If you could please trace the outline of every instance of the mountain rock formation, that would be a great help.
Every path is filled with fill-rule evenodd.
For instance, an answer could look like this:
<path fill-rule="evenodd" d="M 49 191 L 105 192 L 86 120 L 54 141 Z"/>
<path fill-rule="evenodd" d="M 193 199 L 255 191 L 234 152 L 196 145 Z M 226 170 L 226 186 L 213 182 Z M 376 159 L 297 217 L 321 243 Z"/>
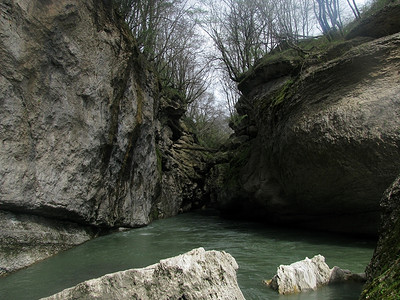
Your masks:
<path fill-rule="evenodd" d="M 362 37 L 344 41 L 316 54 L 313 50 L 292 54 L 297 51 L 293 49 L 286 54 L 278 54 L 262 62 L 249 72 L 239 85 L 243 94 L 236 107 L 239 115 L 234 123 L 237 145 L 234 149 L 223 189 L 218 196 L 219 206 L 228 214 L 284 224 L 295 223 L 311 228 L 355 233 L 376 234 L 379 220 L 379 199 L 386 188 L 397 175 L 400 167 L 400 83 L 399 79 L 400 61 L 400 33 L 375 39 Z"/>
<path fill-rule="evenodd" d="M 399 238 L 400 234 L 400 178 L 399 176 L 386 191 L 381 201 L 381 205 L 383 212 L 381 218 L 381 224 L 378 243 L 371 261 L 366 271 L 368 281 L 362 294 L 361 299 L 396 299 L 400 298 L 400 242 Z"/>
<path fill-rule="evenodd" d="M 152 69 L 141 56 L 130 32 L 112 7 L 113 1 L 77 0 L 45 1 L 4 0 L 0 5 L 0 143 L 0 208 L 2 225 L 8 230 L 0 232 L 0 238 L 8 241 L 0 247 L 9 259 L 7 263 L 0 266 L 3 273 L 21 267 L 18 257 L 12 249 L 23 247 L 31 262 L 46 256 L 46 251 L 36 251 L 50 244 L 49 254 L 94 237 L 102 228 L 146 226 L 152 219 L 173 215 L 192 206 L 192 202 L 201 205 L 202 189 L 199 173 L 205 168 L 201 151 L 192 151 L 189 156 L 183 149 L 193 147 L 194 139 L 184 128 L 180 119 L 185 110 L 185 104 L 180 100 L 169 97 L 160 89 Z M 33 235 L 35 241 L 23 237 Z M 40 234 L 48 236 L 41 242 Z M 63 238 L 72 235 L 78 238 Z"/>

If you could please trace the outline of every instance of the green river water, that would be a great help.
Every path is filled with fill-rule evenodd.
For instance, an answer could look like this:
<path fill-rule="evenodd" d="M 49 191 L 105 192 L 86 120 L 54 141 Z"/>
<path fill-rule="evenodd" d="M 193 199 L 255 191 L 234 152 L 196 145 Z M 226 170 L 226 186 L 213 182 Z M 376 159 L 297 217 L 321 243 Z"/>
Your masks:
<path fill-rule="evenodd" d="M 233 255 L 239 264 L 238 281 L 246 299 L 313 300 L 357 300 L 362 287 L 358 284 L 339 284 L 321 288 L 314 292 L 308 292 L 291 296 L 281 296 L 263 285 L 262 281 L 273 276 L 278 265 L 291 263 L 318 254 L 324 255 L 329 266 L 335 265 L 356 272 L 363 272 L 373 253 L 374 242 L 364 239 L 358 239 L 331 234 L 289 229 L 270 228 L 260 224 L 222 219 L 210 212 L 197 212 L 180 215 L 169 219 L 156 221 L 146 227 L 112 234 L 98 238 L 6 277 L 0 278 L 0 299 L 11 300 L 36 299 L 50 295 L 85 280 L 98 277 L 104 274 L 132 268 L 143 267 L 157 262 L 161 259 L 178 255 L 198 247 L 203 247 L 207 250 L 223 250 Z"/>

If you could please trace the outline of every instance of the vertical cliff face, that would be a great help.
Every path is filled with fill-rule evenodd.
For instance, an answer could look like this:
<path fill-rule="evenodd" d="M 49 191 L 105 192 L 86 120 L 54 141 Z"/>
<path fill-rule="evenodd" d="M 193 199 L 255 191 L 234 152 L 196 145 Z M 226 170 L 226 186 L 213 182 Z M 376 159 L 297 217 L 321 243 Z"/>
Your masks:
<path fill-rule="evenodd" d="M 176 138 L 166 133 L 171 131 L 170 117 L 179 124 L 179 116 L 171 115 L 165 107 L 173 107 L 182 110 L 182 104 L 171 99 L 161 98 L 158 85 L 150 68 L 138 52 L 131 34 L 112 8 L 112 1 L 79 0 L 45 1 L 4 0 L 0 5 L 0 121 L 0 209 L 3 224 L 11 229 L 1 236 L 9 241 L 6 249 L 18 248 L 19 242 L 27 246 L 41 246 L 40 238 L 24 241 L 17 230 L 23 228 L 27 236 L 38 228 L 48 228 L 52 232 L 64 228 L 73 228 L 72 232 L 80 232 L 82 238 L 76 239 L 75 244 L 93 237 L 96 232 L 93 228 L 131 227 L 147 225 L 153 218 L 177 214 L 187 197 L 179 188 L 170 193 L 164 193 L 164 187 L 179 186 L 181 178 L 187 178 L 187 190 L 195 189 L 186 171 L 192 171 L 197 162 L 181 159 L 178 152 L 163 158 L 161 150 L 165 152 L 176 144 L 183 133 Z M 55 234 L 53 239 L 54 249 L 69 247 L 73 242 L 67 242 Z M 171 172 L 163 172 L 162 166 L 173 160 L 179 161 L 179 165 L 173 165 Z M 175 168 L 188 165 L 181 176 L 174 176 Z M 14 267 L 0 265 L 6 272 Z M 171 178 L 163 179 L 169 173 Z M 158 145 L 169 145 L 163 148 Z"/>
<path fill-rule="evenodd" d="M 229 213 L 283 223 L 296 223 L 315 228 L 358 233 L 376 234 L 379 220 L 379 199 L 386 188 L 397 175 L 400 163 L 399 81 L 399 33 L 377 39 L 363 38 L 343 42 L 317 54 L 311 51 L 304 57 L 294 53 L 277 55 L 255 67 L 239 85 L 244 95 L 236 106 L 240 116 L 236 125 L 236 139 L 244 141 L 234 152 L 230 167 L 237 176 L 228 176 L 225 189 L 219 200 L 221 207 Z"/>
<path fill-rule="evenodd" d="M 148 201 L 156 186 L 156 161 L 153 113 L 154 102 L 152 82 L 144 65 L 140 63 L 128 33 L 115 25 L 113 13 L 102 2 L 90 1 L 5 1 L 2 5 L 2 25 L 1 54 L 3 58 L 1 69 L 2 142 L 1 165 L 2 180 L 0 204 L 3 209 L 23 211 L 58 218 L 93 224 L 132 226 L 146 224 L 152 203 Z"/>
<path fill-rule="evenodd" d="M 372 259 L 366 271 L 368 277 L 368 281 L 362 294 L 361 299 L 396 299 L 400 298 L 400 242 L 399 238 L 400 232 L 400 178 L 399 176 L 386 191 L 382 198 L 381 203 L 382 212 L 380 233 L 379 240 Z"/>

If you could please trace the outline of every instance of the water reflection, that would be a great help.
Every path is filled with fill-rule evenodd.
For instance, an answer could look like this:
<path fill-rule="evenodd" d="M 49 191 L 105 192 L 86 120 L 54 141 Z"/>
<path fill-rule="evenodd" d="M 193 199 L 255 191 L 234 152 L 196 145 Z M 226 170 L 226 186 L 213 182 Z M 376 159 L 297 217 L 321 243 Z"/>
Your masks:
<path fill-rule="evenodd" d="M 280 296 L 265 286 L 262 281 L 273 276 L 278 265 L 286 264 L 319 254 L 324 255 L 328 264 L 332 267 L 336 265 L 357 272 L 362 272 L 372 255 L 374 243 L 366 240 L 327 234 L 266 227 L 253 223 L 224 220 L 213 214 L 199 212 L 182 215 L 174 218 L 156 221 L 147 227 L 101 237 L 4 278 L 0 278 L 0 299 L 12 299 L 16 300 L 35 299 L 49 295 L 88 279 L 125 269 L 143 267 L 157 262 L 161 259 L 177 255 L 198 247 L 203 247 L 207 250 L 223 250 L 232 254 L 239 264 L 238 281 L 246 299 L 306 300 L 321 299 L 327 300 L 348 299 L 357 299 L 361 289 L 360 284 L 349 284 L 321 288 L 316 292 L 287 296 Z"/>

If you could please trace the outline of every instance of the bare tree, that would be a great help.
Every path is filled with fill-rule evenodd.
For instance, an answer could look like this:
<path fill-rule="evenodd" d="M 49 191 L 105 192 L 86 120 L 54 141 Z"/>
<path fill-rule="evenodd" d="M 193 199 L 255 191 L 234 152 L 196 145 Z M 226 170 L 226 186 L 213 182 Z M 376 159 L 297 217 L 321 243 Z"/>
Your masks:
<path fill-rule="evenodd" d="M 355 0 L 349 1 L 351 0 L 347 0 L 347 2 L 353 13 L 356 19 L 359 19 L 361 16 L 360 12 L 356 3 Z"/>
<path fill-rule="evenodd" d="M 215 95 L 209 93 L 204 93 L 202 96 L 188 106 L 187 116 L 190 120 L 192 129 L 195 133 L 202 145 L 211 148 L 215 148 L 219 146 L 229 137 L 231 130 L 229 129 L 227 120 L 228 118 L 224 110 L 220 105 L 216 105 Z"/>
<path fill-rule="evenodd" d="M 342 34 L 343 25 L 341 21 L 340 8 L 340 4 L 339 0 L 315 0 L 314 4 L 314 8 L 315 14 L 320 25 L 323 33 L 328 39 L 328 40 L 332 40 L 334 36 L 338 31 Z"/>
<path fill-rule="evenodd" d="M 266 36 L 265 33 L 268 26 L 268 20 L 260 18 L 260 12 L 257 7 L 257 0 L 232 0 L 212 1 L 206 3 L 208 11 L 208 18 L 203 21 L 203 29 L 213 41 L 219 55 L 215 58 L 223 64 L 231 80 L 239 81 L 241 74 L 245 72 L 254 65 L 255 61 L 259 60 L 266 52 L 265 45 L 265 41 L 261 38 Z"/>
<path fill-rule="evenodd" d="M 139 48 L 149 61 L 153 63 L 157 71 L 163 87 L 179 90 L 180 94 L 183 94 L 187 103 L 195 101 L 201 94 L 205 92 L 207 85 L 206 63 L 199 53 L 199 45 L 203 42 L 200 37 L 196 28 L 196 21 L 192 17 L 193 13 L 193 9 L 188 0 L 116 0 L 123 15 L 137 41 Z"/>

